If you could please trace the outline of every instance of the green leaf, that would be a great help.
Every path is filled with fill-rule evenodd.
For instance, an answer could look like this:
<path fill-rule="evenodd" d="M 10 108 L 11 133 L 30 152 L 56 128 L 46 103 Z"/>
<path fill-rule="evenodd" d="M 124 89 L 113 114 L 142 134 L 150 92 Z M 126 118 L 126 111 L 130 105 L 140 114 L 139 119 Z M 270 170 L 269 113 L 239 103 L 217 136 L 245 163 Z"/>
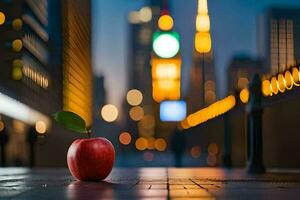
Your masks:
<path fill-rule="evenodd" d="M 60 124 L 67 129 L 80 133 L 87 133 L 86 124 L 84 120 L 80 116 L 75 113 L 68 111 L 61 111 L 54 114 L 53 115 L 54 119 Z"/>

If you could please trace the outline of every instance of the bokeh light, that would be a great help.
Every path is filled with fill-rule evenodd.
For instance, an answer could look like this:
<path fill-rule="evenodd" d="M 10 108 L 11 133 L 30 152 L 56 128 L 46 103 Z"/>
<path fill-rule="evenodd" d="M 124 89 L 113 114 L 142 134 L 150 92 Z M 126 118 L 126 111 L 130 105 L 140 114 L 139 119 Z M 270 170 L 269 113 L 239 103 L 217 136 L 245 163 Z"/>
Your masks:
<path fill-rule="evenodd" d="M 4 13 L 0 11 L 0 25 L 4 24 L 6 18 Z"/>
<path fill-rule="evenodd" d="M 194 146 L 193 148 L 192 146 L 190 153 L 193 158 L 199 158 L 201 154 L 201 150 L 200 146 Z"/>
<path fill-rule="evenodd" d="M 107 122 L 113 122 L 117 119 L 118 115 L 118 111 L 117 107 L 111 104 L 106 104 L 108 105 L 103 106 L 101 110 L 101 115 L 103 119 Z"/>
<path fill-rule="evenodd" d="M 152 11 L 150 7 L 144 7 L 140 9 L 139 13 L 139 17 L 140 21 L 145 23 L 151 21 L 152 17 Z"/>
<path fill-rule="evenodd" d="M 12 79 L 15 80 L 21 80 L 23 76 L 22 68 L 18 67 L 13 67 L 12 72 Z"/>
<path fill-rule="evenodd" d="M 239 96 L 240 96 L 240 100 L 244 103 L 248 103 L 249 99 L 249 90 L 247 88 L 243 88 L 245 89 L 242 89 Z"/>
<path fill-rule="evenodd" d="M 166 143 L 165 139 L 161 138 L 159 138 L 155 140 L 155 149 L 158 151 L 165 151 L 167 147 L 167 143 Z"/>
<path fill-rule="evenodd" d="M 153 44 L 153 49 L 156 54 L 160 57 L 165 58 L 170 58 L 175 56 L 179 51 L 180 47 L 179 40 L 175 35 L 175 33 L 162 33 L 154 39 Z"/>
<path fill-rule="evenodd" d="M 294 83 L 294 85 L 299 86 L 300 84 L 299 85 L 300 81 L 300 76 L 299 69 L 296 67 L 295 66 L 292 70 L 292 75 Z"/>
<path fill-rule="evenodd" d="M 136 89 L 133 89 L 129 91 L 128 92 L 126 96 L 126 97 L 128 104 L 133 105 L 131 106 L 136 106 L 140 104 L 141 104 L 141 103 L 143 99 L 143 97 L 142 92 Z"/>
<path fill-rule="evenodd" d="M 12 49 L 16 52 L 18 52 L 22 50 L 23 45 L 22 41 L 23 40 L 17 39 L 13 41 L 12 44 Z"/>
<path fill-rule="evenodd" d="M 37 133 L 42 134 L 46 133 L 47 129 L 47 127 L 45 123 L 46 122 L 41 121 L 37 121 L 35 125 L 35 130 L 36 128 Z"/>
<path fill-rule="evenodd" d="M 132 107 L 129 111 L 130 118 L 135 121 L 138 121 L 142 119 L 144 115 L 144 111 L 142 107 L 138 106 L 134 106 L 136 107 Z"/>
<path fill-rule="evenodd" d="M 172 17 L 169 15 L 163 15 L 159 18 L 158 22 L 158 26 L 161 30 L 166 31 L 168 31 L 172 29 L 173 27 L 174 22 L 173 21 Z"/>
<path fill-rule="evenodd" d="M 3 121 L 1 119 L 0 124 L 0 132 L 4 130 L 5 125 Z"/>
<path fill-rule="evenodd" d="M 200 32 L 206 32 L 210 31 L 210 19 L 208 15 L 206 14 L 198 14 L 196 18 L 196 30 Z"/>
<path fill-rule="evenodd" d="M 119 136 L 119 142 L 124 145 L 128 145 L 131 143 L 132 137 L 131 139 L 131 134 L 127 132 L 122 132 Z"/>
<path fill-rule="evenodd" d="M 272 94 L 272 89 L 271 84 L 269 80 L 264 80 L 262 83 L 262 91 L 265 96 L 268 96 Z"/>
<path fill-rule="evenodd" d="M 154 137 L 150 137 L 148 138 L 147 139 L 147 148 L 151 150 L 155 148 L 155 138 Z"/>
<path fill-rule="evenodd" d="M 200 53 L 206 53 L 210 52 L 211 48 L 211 37 L 209 32 L 197 32 L 195 35 L 195 50 Z"/>
<path fill-rule="evenodd" d="M 293 78 L 293 77 L 290 71 L 286 71 L 284 76 L 286 89 L 290 90 L 291 88 L 292 90 L 293 85 L 293 81 L 294 83 Z"/>
<path fill-rule="evenodd" d="M 21 19 L 17 18 L 18 19 L 14 19 L 12 23 L 12 25 L 13 29 L 17 31 L 22 29 L 23 23 Z"/>
<path fill-rule="evenodd" d="M 284 92 L 286 87 L 286 82 L 283 75 L 282 74 L 278 74 L 277 78 L 278 82 L 278 89 L 280 92 Z"/>
<path fill-rule="evenodd" d="M 274 94 L 278 94 L 278 90 L 279 92 L 278 87 L 278 83 L 276 77 L 272 77 L 271 80 L 271 87 Z"/>
<path fill-rule="evenodd" d="M 211 143 L 210 145 L 209 143 L 208 150 L 209 155 L 214 155 L 218 154 L 219 148 L 218 150 L 218 145 L 215 143 Z"/>
<path fill-rule="evenodd" d="M 135 143 L 136 149 L 137 149 L 141 151 L 146 149 L 148 144 L 147 140 L 145 138 L 141 137 L 137 139 Z"/>
<path fill-rule="evenodd" d="M 153 161 L 154 157 L 154 156 L 153 152 L 147 151 L 145 153 L 144 151 L 143 158 L 144 160 L 149 162 L 152 161 Z"/>
<path fill-rule="evenodd" d="M 155 125 L 155 119 L 153 115 L 148 114 L 146 115 L 145 115 L 139 123 L 139 127 L 140 125 L 142 128 L 149 129 L 153 128 Z"/>

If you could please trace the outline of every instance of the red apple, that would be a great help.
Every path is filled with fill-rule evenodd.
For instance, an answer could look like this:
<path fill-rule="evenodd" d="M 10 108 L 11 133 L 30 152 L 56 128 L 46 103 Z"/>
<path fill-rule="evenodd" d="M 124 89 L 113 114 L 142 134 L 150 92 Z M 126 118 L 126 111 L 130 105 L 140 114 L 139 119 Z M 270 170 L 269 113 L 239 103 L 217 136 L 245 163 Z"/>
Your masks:
<path fill-rule="evenodd" d="M 99 181 L 104 179 L 108 176 L 112 169 L 114 162 L 115 157 L 115 153 L 114 148 L 111 142 L 105 138 L 101 137 L 96 138 L 84 139 L 78 139 L 73 142 L 69 148 L 67 155 L 67 163 L 70 171 L 73 176 L 77 179 L 83 181 Z"/>

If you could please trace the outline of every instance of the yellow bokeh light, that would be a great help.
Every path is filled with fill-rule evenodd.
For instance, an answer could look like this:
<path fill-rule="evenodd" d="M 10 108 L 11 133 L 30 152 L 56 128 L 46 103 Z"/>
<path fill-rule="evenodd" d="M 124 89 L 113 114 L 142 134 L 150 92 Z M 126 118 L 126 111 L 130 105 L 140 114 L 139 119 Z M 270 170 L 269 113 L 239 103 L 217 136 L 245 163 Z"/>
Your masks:
<path fill-rule="evenodd" d="M 210 52 L 211 48 L 211 37 L 209 32 L 197 32 L 195 35 L 195 50 L 200 53 L 206 53 Z"/>
<path fill-rule="evenodd" d="M 119 142 L 124 145 L 129 145 L 131 141 L 132 138 L 131 137 L 130 133 L 126 132 L 124 132 L 120 134 L 119 137 Z"/>
<path fill-rule="evenodd" d="M 236 104 L 236 100 L 234 96 L 232 95 L 231 95 L 227 97 L 214 103 L 209 106 L 198 111 L 192 114 L 191 114 L 185 119 L 184 119 L 182 123 L 181 122 L 182 127 L 190 128 L 203 123 L 222 114 L 223 114 L 233 108 Z M 186 126 L 185 121 L 186 120 L 187 124 Z"/>
<path fill-rule="evenodd" d="M 144 7 L 140 9 L 139 14 L 139 18 L 141 22 L 146 22 L 144 23 L 151 21 L 152 17 L 152 11 L 150 7 Z"/>
<path fill-rule="evenodd" d="M 271 80 L 271 85 L 272 91 L 275 95 L 278 94 L 278 83 L 276 77 L 272 77 Z"/>
<path fill-rule="evenodd" d="M 165 151 L 167 147 L 167 145 L 166 141 L 162 138 L 158 138 L 157 140 L 156 138 L 154 145 L 155 145 L 155 149 L 158 151 Z"/>
<path fill-rule="evenodd" d="M 135 121 L 138 121 L 142 119 L 144 115 L 144 111 L 142 107 L 138 106 L 134 106 L 136 107 L 132 107 L 129 111 L 130 118 Z"/>
<path fill-rule="evenodd" d="M 239 96 L 240 96 L 240 100 L 244 103 L 248 103 L 249 99 L 249 90 L 247 88 L 243 88 L 245 89 L 242 89 Z"/>
<path fill-rule="evenodd" d="M 37 133 L 42 134 L 46 133 L 47 129 L 46 123 L 42 121 L 37 121 L 35 125 L 35 131 L 36 129 Z"/>
<path fill-rule="evenodd" d="M 12 49 L 16 52 L 18 52 L 22 50 L 23 45 L 22 41 L 23 40 L 17 39 L 13 41 L 12 44 Z"/>
<path fill-rule="evenodd" d="M 300 76 L 299 69 L 296 67 L 295 66 L 292 70 L 292 75 L 295 87 L 296 86 L 300 86 Z"/>
<path fill-rule="evenodd" d="M 179 66 L 174 63 L 160 63 L 162 64 L 158 64 L 156 67 L 152 68 L 155 70 L 153 76 L 158 79 L 179 79 L 180 77 L 180 66 Z"/>
<path fill-rule="evenodd" d="M 133 90 L 128 91 L 127 96 L 126 96 L 128 104 L 133 105 L 131 106 L 136 106 L 140 104 L 141 104 L 142 100 L 143 100 L 143 96 L 141 92 L 142 91 L 140 91 L 136 89 L 131 89 Z"/>
<path fill-rule="evenodd" d="M 207 14 L 208 12 L 207 0 L 198 0 L 198 13 L 203 14 Z"/>
<path fill-rule="evenodd" d="M 141 137 L 137 139 L 135 143 L 136 148 L 141 151 L 146 149 L 147 147 L 147 140 L 144 138 Z"/>
<path fill-rule="evenodd" d="M 101 110 L 101 115 L 104 120 L 108 122 L 113 122 L 117 119 L 118 115 L 118 111 L 117 107 L 111 104 L 106 104 L 108 105 L 103 106 Z"/>
<path fill-rule="evenodd" d="M 194 146 L 193 148 L 192 146 L 190 153 L 193 158 L 199 158 L 201 154 L 201 150 L 200 146 Z"/>
<path fill-rule="evenodd" d="M 0 132 L 4 130 L 5 126 L 4 122 L 2 121 L 0 121 Z"/>
<path fill-rule="evenodd" d="M 159 18 L 158 22 L 158 26 L 161 30 L 166 31 L 168 31 L 172 29 L 173 27 L 174 22 L 173 21 L 172 17 L 169 15 L 163 15 Z"/>
<path fill-rule="evenodd" d="M 272 88 L 271 84 L 269 80 L 264 80 L 262 83 L 262 91 L 265 96 L 268 96 L 272 94 Z"/>
<path fill-rule="evenodd" d="M 155 119 L 153 115 L 150 115 L 148 114 L 144 116 L 139 123 L 139 126 L 143 127 L 141 128 L 149 129 L 154 127 L 155 125 Z"/>
<path fill-rule="evenodd" d="M 284 76 L 282 74 L 278 74 L 277 78 L 278 82 L 277 80 L 278 85 L 278 89 L 280 92 L 284 92 L 286 87 L 286 82 Z"/>
<path fill-rule="evenodd" d="M 23 65 L 22 60 L 18 59 L 14 59 L 16 60 L 13 60 L 12 66 L 15 67 L 21 68 Z"/>
<path fill-rule="evenodd" d="M 22 29 L 23 24 L 22 20 L 18 18 L 19 19 L 14 19 L 12 23 L 12 26 L 14 30 L 18 30 L 17 31 Z"/>
<path fill-rule="evenodd" d="M 148 138 L 147 139 L 147 148 L 151 150 L 155 148 L 155 138 L 154 137 L 150 137 Z"/>
<path fill-rule="evenodd" d="M 209 32 L 210 30 L 210 19 L 208 15 L 206 14 L 199 14 L 198 16 L 197 14 L 196 21 L 196 30 L 200 32 Z"/>
<path fill-rule="evenodd" d="M 13 80 L 21 80 L 23 76 L 22 68 L 18 67 L 13 67 L 12 72 L 12 76 Z"/>
<path fill-rule="evenodd" d="M 0 11 L 0 25 L 4 24 L 6 18 L 4 13 Z"/>
<path fill-rule="evenodd" d="M 290 71 L 286 71 L 284 77 L 286 84 L 286 89 L 288 89 L 288 90 L 292 89 L 294 83 L 292 73 L 291 75 Z"/>

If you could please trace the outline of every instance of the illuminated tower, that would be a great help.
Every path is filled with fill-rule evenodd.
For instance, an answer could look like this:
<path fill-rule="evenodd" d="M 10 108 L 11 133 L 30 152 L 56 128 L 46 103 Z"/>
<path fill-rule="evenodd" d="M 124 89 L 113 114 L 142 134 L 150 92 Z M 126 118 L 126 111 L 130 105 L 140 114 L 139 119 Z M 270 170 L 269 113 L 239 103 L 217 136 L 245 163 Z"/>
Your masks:
<path fill-rule="evenodd" d="M 213 60 L 213 53 L 211 47 L 210 24 L 210 19 L 208 13 L 207 0 L 198 0 L 198 14 L 196 18 L 195 46 L 193 60 L 193 65 L 190 71 L 190 77 L 188 99 L 188 109 L 190 113 L 200 109 L 200 108 L 213 103 L 216 99 L 216 80 L 214 67 Z"/>

